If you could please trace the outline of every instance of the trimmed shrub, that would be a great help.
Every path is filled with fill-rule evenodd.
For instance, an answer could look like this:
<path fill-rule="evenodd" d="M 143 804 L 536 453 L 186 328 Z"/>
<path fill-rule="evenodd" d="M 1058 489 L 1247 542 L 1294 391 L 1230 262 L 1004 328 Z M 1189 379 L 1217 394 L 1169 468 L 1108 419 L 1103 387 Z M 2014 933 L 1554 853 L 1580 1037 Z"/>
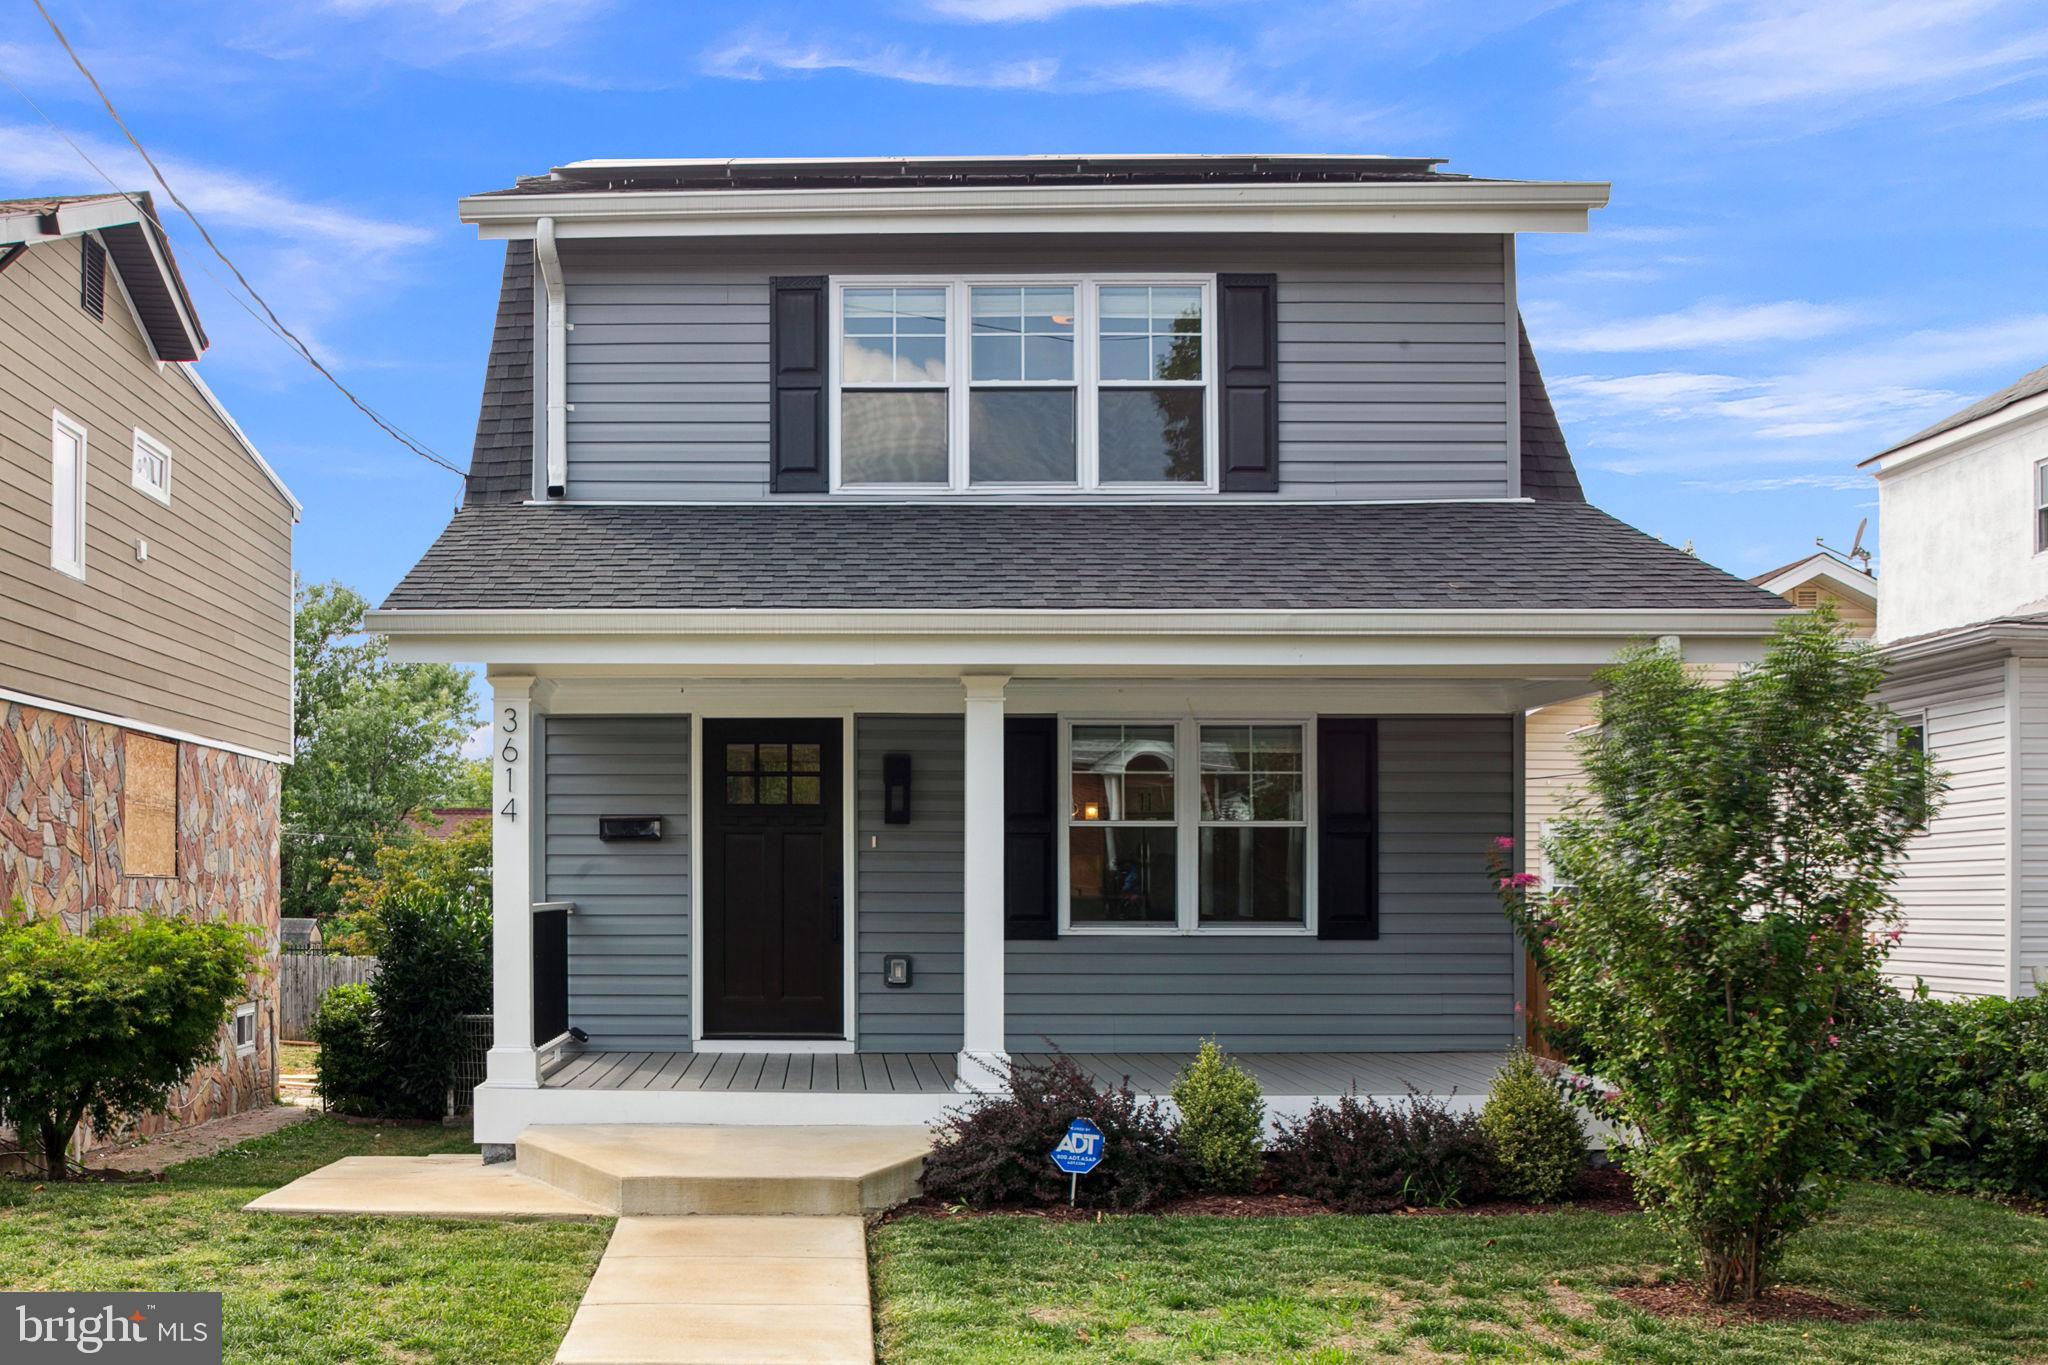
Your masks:
<path fill-rule="evenodd" d="M 1225 1192 L 1250 1191 L 1262 1168 L 1261 1150 L 1264 1124 L 1264 1106 L 1261 1088 L 1254 1077 L 1231 1061 L 1213 1039 L 1202 1041 L 1196 1059 L 1177 1077 L 1172 1093 L 1180 1115 L 1179 1142 L 1203 1187 Z"/>
<path fill-rule="evenodd" d="M 220 1031 L 237 1001 L 248 998 L 261 960 L 246 926 L 155 914 L 100 918 L 81 934 L 69 933 L 55 914 L 36 919 L 17 898 L 0 916 L 0 1120 L 39 1150 L 47 1179 L 64 1181 L 70 1173 L 67 1149 L 73 1130 L 87 1118 L 100 1133 L 111 1133 L 130 1117 L 166 1109 L 171 1094 L 201 1062 L 218 1055 Z"/>
<path fill-rule="evenodd" d="M 463 896 L 418 890 L 385 898 L 372 936 L 380 968 L 369 988 L 375 1004 L 376 1047 L 385 1071 L 377 1092 L 393 1115 L 432 1119 L 443 1116 L 463 1040 L 454 1025 L 458 1015 L 491 1010 L 491 922 L 488 909 Z"/>
<path fill-rule="evenodd" d="M 1947 1189 L 2048 1197 L 2048 997 L 1944 1001 L 1927 998 L 1903 998 L 1887 991 L 1875 1012 L 1882 1022 L 1861 1040 L 1857 1056 L 1871 1079 L 1863 1105 L 1875 1123 L 1877 1140 L 1869 1148 L 1871 1173 Z"/>
<path fill-rule="evenodd" d="M 375 1002 L 368 984 L 352 983 L 333 987 L 323 995 L 311 1027 L 312 1041 L 317 1044 L 316 1083 L 324 1105 L 333 1112 L 365 1114 L 380 1110 L 386 1075 L 374 1024 Z"/>
<path fill-rule="evenodd" d="M 1494 1185 L 1492 1144 L 1473 1113 L 1454 1113 L 1438 1098 L 1414 1093 L 1405 1103 L 1388 1106 L 1347 1094 L 1334 1107 L 1318 1102 L 1300 1120 L 1281 1120 L 1272 1150 L 1279 1179 L 1287 1192 L 1322 1201 L 1347 1214 L 1388 1212 L 1405 1206 L 1451 1207 L 1487 1196 Z"/>
<path fill-rule="evenodd" d="M 937 1128 L 935 1145 L 925 1162 L 921 1179 L 924 1192 L 936 1198 L 979 1206 L 1065 1203 L 1070 1179 L 1054 1166 L 1049 1156 L 1075 1118 L 1090 1118 L 1106 1136 L 1103 1163 L 1078 1181 L 1078 1203 L 1092 1208 L 1143 1209 L 1190 1190 L 1194 1173 L 1160 1104 L 1139 1100 L 1127 1083 L 1101 1090 L 1072 1059 L 1057 1053 L 1044 1063 L 1008 1063 L 1008 1095 L 983 1095 L 947 1115 Z"/>
<path fill-rule="evenodd" d="M 1478 1122 L 1494 1145 L 1498 1188 L 1507 1195 L 1540 1203 L 1553 1202 L 1568 1192 L 1586 1165 L 1588 1153 L 1585 1132 L 1577 1109 L 1541 1071 L 1528 1051 L 1517 1048 L 1494 1081 Z"/>

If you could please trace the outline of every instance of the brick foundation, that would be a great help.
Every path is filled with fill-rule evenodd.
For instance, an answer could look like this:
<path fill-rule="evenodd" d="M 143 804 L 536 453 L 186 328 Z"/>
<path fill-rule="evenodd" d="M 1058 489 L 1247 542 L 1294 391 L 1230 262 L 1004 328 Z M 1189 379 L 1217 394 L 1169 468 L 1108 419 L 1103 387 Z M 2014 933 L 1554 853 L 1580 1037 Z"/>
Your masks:
<path fill-rule="evenodd" d="M 266 963 L 249 994 L 258 1004 L 256 1048 L 240 1058 L 224 1029 L 218 1061 L 201 1066 L 173 1096 L 168 1114 L 146 1116 L 131 1132 L 107 1137 L 147 1135 L 269 1104 L 273 1098 L 279 928 L 279 768 L 272 763 L 190 743 L 177 744 L 177 871 L 175 877 L 128 877 L 121 868 L 122 728 L 8 701 L 0 704 L 0 905 L 18 896 L 39 913 L 57 912 L 74 933 L 105 916 L 150 909 L 255 925 L 261 930 Z M 108 1139 L 86 1135 L 87 1148 Z"/>

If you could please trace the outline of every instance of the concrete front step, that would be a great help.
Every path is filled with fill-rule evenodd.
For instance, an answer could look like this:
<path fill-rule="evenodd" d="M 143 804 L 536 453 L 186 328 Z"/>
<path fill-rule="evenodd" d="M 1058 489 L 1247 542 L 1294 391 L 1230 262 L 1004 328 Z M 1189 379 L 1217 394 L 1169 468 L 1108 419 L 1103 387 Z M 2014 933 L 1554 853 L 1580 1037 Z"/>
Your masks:
<path fill-rule="evenodd" d="M 580 1125 L 530 1127 L 517 1138 L 517 1171 L 603 1209 L 630 1216 L 719 1215 L 856 1215 L 886 1209 L 912 1198 L 931 1139 L 928 1130 L 915 1126 L 737 1127 L 646 1125 Z"/>

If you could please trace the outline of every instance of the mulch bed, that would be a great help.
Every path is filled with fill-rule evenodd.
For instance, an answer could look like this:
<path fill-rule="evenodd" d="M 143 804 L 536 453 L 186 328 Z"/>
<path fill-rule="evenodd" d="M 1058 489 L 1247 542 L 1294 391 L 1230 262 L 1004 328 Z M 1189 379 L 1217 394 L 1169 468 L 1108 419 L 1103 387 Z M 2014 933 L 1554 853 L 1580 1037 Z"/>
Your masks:
<path fill-rule="evenodd" d="M 1797 1321 L 1862 1322 L 1879 1316 L 1873 1310 L 1844 1304 L 1804 1290 L 1781 1287 L 1769 1289 L 1757 1301 L 1716 1304 L 1703 1299 L 1696 1285 L 1680 1282 L 1647 1286 L 1619 1287 L 1610 1291 L 1615 1297 L 1641 1310 L 1660 1317 L 1700 1319 L 1720 1326 L 1759 1322 Z"/>
<path fill-rule="evenodd" d="M 1618 1168 L 1587 1169 L 1568 1200 L 1548 1205 L 1496 1199 L 1452 1207 L 1407 1207 L 1390 1211 L 1388 1216 L 1494 1216 L 1583 1212 L 1622 1214 L 1640 1211 L 1628 1176 Z M 1142 1216 L 1285 1217 L 1331 1216 L 1338 1212 L 1320 1201 L 1268 1190 L 1243 1195 L 1206 1193 L 1185 1196 L 1143 1211 Z M 939 1219 L 994 1217 L 1025 1217 L 1057 1222 L 1092 1222 L 1111 1215 L 1129 1216 L 1130 1212 L 1083 1207 L 1022 1205 L 967 1207 L 924 1196 L 884 1213 L 882 1222 L 907 1217 Z"/>

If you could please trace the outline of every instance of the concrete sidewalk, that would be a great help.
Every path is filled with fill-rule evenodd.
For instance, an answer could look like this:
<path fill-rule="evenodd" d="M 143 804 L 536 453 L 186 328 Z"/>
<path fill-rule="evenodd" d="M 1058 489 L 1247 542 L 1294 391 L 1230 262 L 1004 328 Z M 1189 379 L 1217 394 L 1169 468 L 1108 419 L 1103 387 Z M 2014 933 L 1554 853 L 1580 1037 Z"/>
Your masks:
<path fill-rule="evenodd" d="M 864 1226 L 858 1217 L 748 1216 L 622 1217 L 556 1358 L 558 1365 L 798 1365 L 871 1365 L 873 1352 Z"/>

